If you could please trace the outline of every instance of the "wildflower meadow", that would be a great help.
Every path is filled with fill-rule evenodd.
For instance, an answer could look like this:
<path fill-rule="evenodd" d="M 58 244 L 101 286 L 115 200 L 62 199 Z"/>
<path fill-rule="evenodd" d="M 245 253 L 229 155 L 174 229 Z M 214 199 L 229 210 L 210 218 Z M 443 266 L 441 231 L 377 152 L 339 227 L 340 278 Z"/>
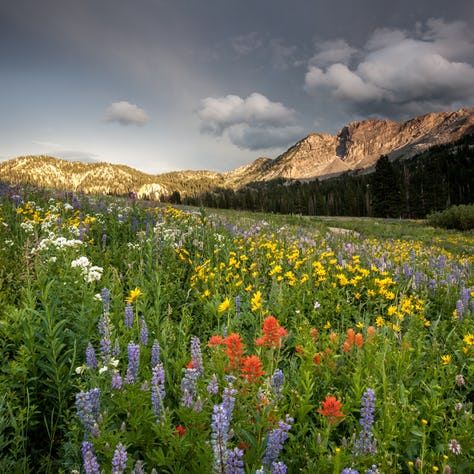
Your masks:
<path fill-rule="evenodd" d="M 98 198 L 6 188 L 1 190 L 0 224 L 0 472 L 129 473 L 217 473 L 222 474 L 345 473 L 474 473 L 474 315 L 473 234 L 440 231 L 434 239 L 331 232 L 323 222 L 303 218 L 168 207 L 109 197 Z"/>

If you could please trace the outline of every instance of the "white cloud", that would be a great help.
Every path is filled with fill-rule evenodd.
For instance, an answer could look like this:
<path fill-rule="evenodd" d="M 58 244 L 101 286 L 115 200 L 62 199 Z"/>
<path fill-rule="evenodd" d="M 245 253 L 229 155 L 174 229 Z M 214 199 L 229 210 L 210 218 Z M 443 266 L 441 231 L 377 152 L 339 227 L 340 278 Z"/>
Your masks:
<path fill-rule="evenodd" d="M 224 97 L 210 97 L 202 99 L 198 114 L 201 120 L 201 131 L 217 136 L 225 135 L 238 147 L 248 149 L 258 149 L 278 147 L 292 142 L 295 137 L 299 138 L 304 131 L 295 124 L 295 111 L 279 102 L 273 102 L 263 95 L 258 93 L 252 93 L 246 99 L 236 95 L 228 95 Z"/>
<path fill-rule="evenodd" d="M 111 104 L 107 109 L 105 113 L 105 122 L 116 122 L 122 125 L 128 125 L 132 124 L 139 125 L 143 125 L 149 122 L 149 118 L 145 110 L 137 106 L 126 101 L 119 101 Z"/>
<path fill-rule="evenodd" d="M 316 52 L 309 62 L 312 65 L 322 67 L 335 63 L 347 64 L 350 59 L 357 51 L 356 49 L 352 47 L 343 39 L 337 39 L 328 41 L 318 42 L 316 46 Z"/>
<path fill-rule="evenodd" d="M 55 142 L 44 141 L 40 140 L 33 140 L 32 143 L 36 145 L 38 145 L 49 148 L 59 148 L 63 145 L 61 145 Z"/>
<path fill-rule="evenodd" d="M 358 62 L 351 69 L 347 64 L 350 57 L 355 54 L 352 47 L 349 57 L 344 51 L 350 51 L 341 43 L 339 49 L 331 46 L 325 51 L 321 51 L 312 58 L 305 77 L 305 88 L 307 92 L 314 94 L 330 92 L 334 97 L 342 101 L 342 105 L 357 111 L 385 113 L 395 111 L 402 113 L 422 109 L 437 109 L 464 102 L 474 100 L 474 35 L 464 22 L 447 23 L 442 20 L 431 19 L 424 24 L 417 24 L 414 32 L 410 32 L 394 29 L 380 29 L 375 31 L 368 40 L 364 48 L 357 52 Z M 333 59 L 332 63 L 324 65 L 324 60 Z"/>

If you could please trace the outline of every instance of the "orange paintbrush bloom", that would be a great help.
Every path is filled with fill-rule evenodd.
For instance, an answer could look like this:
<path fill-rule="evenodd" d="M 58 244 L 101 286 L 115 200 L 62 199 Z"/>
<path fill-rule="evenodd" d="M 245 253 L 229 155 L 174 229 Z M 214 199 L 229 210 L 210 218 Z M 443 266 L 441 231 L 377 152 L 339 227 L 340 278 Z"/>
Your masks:
<path fill-rule="evenodd" d="M 347 330 L 346 336 L 346 340 L 351 346 L 354 344 L 355 340 L 355 331 L 351 328 Z"/>
<path fill-rule="evenodd" d="M 209 347 L 213 347 L 224 344 L 224 339 L 219 335 L 214 335 L 210 337 L 208 344 Z"/>
<path fill-rule="evenodd" d="M 281 326 L 278 321 L 274 316 L 269 316 L 264 320 L 262 330 L 263 336 L 256 340 L 256 346 L 263 346 L 273 348 L 281 348 L 281 339 L 288 334 L 287 333 L 286 329 Z"/>
<path fill-rule="evenodd" d="M 362 334 L 361 333 L 357 333 L 355 336 L 355 344 L 358 348 L 362 348 L 362 347 L 364 343 L 364 339 Z"/>
<path fill-rule="evenodd" d="M 330 396 L 328 395 L 322 403 L 322 408 L 316 411 L 322 415 L 327 418 L 329 423 L 334 424 L 344 417 L 344 415 L 341 411 L 342 407 L 342 403 L 334 396 Z"/>
<path fill-rule="evenodd" d="M 255 355 L 251 355 L 243 358 L 242 363 L 241 373 L 243 378 L 250 382 L 256 382 L 260 377 L 264 375 L 264 372 L 262 368 L 262 363 L 259 357 Z"/>
<path fill-rule="evenodd" d="M 231 333 L 224 339 L 224 343 L 226 347 L 226 353 L 229 359 L 229 370 L 238 370 L 240 367 L 242 359 L 244 352 L 244 345 L 240 335 L 237 333 Z"/>
<path fill-rule="evenodd" d="M 343 344 L 342 348 L 344 352 L 349 352 L 351 350 L 352 346 L 352 344 L 348 341 L 346 340 Z"/>

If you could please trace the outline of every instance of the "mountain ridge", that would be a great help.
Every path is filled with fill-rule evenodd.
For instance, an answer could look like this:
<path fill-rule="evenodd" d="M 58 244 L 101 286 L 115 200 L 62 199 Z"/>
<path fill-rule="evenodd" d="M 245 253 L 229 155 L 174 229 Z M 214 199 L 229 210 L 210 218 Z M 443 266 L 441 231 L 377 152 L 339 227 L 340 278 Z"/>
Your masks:
<path fill-rule="evenodd" d="M 371 171 L 382 154 L 392 160 L 409 158 L 433 146 L 457 141 L 464 136 L 474 133 L 474 108 L 462 108 L 451 112 L 433 112 L 401 122 L 385 119 L 367 119 L 348 123 L 334 135 L 316 132 L 310 133 L 274 159 L 262 157 L 230 171 L 220 172 L 205 170 L 189 171 L 175 171 L 154 175 L 140 171 L 129 166 L 101 162 L 85 163 L 71 161 L 48 156 L 24 156 L 0 162 L 0 179 L 13 184 L 29 184 L 42 187 L 101 194 L 126 194 L 133 192 L 140 198 L 159 199 L 176 191 L 185 194 L 196 194 L 219 188 L 238 189 L 255 182 L 264 182 L 276 179 L 301 180 L 325 179 L 349 172 L 357 173 Z"/>

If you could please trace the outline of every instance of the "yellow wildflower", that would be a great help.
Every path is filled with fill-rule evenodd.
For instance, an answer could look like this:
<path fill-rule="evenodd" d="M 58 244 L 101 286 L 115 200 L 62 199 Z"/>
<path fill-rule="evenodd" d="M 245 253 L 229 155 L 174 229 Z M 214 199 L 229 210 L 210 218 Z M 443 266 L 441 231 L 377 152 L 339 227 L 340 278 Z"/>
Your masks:
<path fill-rule="evenodd" d="M 388 307 L 387 312 L 388 316 L 393 316 L 397 311 L 397 307 L 392 305 Z"/>
<path fill-rule="evenodd" d="M 252 297 L 251 300 L 251 310 L 254 312 L 258 311 L 262 306 L 262 296 L 260 291 L 256 291 Z"/>
<path fill-rule="evenodd" d="M 464 343 L 468 346 L 473 346 L 474 344 L 474 335 L 469 333 L 465 335 L 463 339 Z"/>
<path fill-rule="evenodd" d="M 227 311 L 230 307 L 230 302 L 229 298 L 225 298 L 223 302 L 219 304 L 218 308 L 218 312 L 221 314 Z"/>
<path fill-rule="evenodd" d="M 451 363 L 452 359 L 451 355 L 447 354 L 449 355 L 445 355 L 441 356 L 441 360 L 443 365 L 449 365 Z"/>
<path fill-rule="evenodd" d="M 137 287 L 136 288 L 130 291 L 129 295 L 126 299 L 126 302 L 130 304 L 134 303 L 138 298 L 138 297 L 142 295 L 142 294 L 141 290 Z"/>

